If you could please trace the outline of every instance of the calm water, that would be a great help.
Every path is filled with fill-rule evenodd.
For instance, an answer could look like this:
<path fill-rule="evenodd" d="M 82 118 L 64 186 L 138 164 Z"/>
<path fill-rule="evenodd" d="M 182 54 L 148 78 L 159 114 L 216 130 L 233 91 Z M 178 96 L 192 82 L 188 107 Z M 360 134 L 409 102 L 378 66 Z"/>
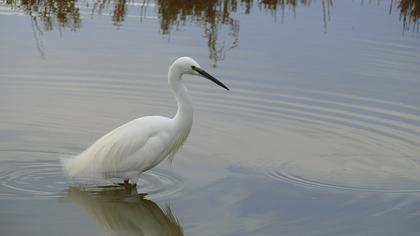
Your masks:
<path fill-rule="evenodd" d="M 0 8 L 0 235 L 331 235 L 420 235 L 420 40 L 419 25 L 420 7 L 418 1 L 330 1 L 213 1 L 207 2 L 157 1 L 28 1 L 2 0 Z M 228 92 L 205 80 L 190 76 L 185 79 L 192 95 L 195 108 L 195 120 L 190 137 L 171 165 L 167 162 L 144 174 L 137 189 L 131 191 L 107 186 L 79 185 L 66 178 L 59 164 L 60 157 L 77 154 L 102 135 L 123 123 L 144 115 L 173 115 L 177 108 L 166 82 L 167 67 L 178 56 L 191 56 L 233 90 Z"/>

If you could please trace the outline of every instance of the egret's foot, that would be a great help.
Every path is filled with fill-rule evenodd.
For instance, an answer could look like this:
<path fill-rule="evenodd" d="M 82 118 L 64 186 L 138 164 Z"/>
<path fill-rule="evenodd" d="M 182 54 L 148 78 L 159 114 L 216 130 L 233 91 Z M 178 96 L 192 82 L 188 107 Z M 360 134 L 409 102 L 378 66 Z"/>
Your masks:
<path fill-rule="evenodd" d="M 137 183 L 131 184 L 130 185 L 129 180 L 124 180 L 124 182 L 122 183 L 118 183 L 119 186 L 122 186 L 128 189 L 131 188 L 135 188 L 137 187 Z"/>

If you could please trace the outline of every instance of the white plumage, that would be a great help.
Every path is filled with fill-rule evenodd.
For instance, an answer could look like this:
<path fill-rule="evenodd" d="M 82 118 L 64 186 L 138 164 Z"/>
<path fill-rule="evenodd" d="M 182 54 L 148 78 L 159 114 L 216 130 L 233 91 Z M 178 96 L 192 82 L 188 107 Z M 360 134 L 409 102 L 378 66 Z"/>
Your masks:
<path fill-rule="evenodd" d="M 64 162 L 64 166 L 70 176 L 98 176 L 108 178 L 120 178 L 127 182 L 137 183 L 140 174 L 154 167 L 167 157 L 173 157 L 185 141 L 192 127 L 193 115 L 193 111 L 191 101 L 186 89 L 182 82 L 182 75 L 187 74 L 200 75 L 229 90 L 226 86 L 203 70 L 197 62 L 190 58 L 186 57 L 181 57 L 170 66 L 168 74 L 168 82 L 173 92 L 177 102 L 178 108 L 176 115 L 172 118 L 157 116 L 150 116 L 142 117 L 127 123 L 115 129 L 102 137 L 98 140 L 86 150 L 77 156 Z"/>

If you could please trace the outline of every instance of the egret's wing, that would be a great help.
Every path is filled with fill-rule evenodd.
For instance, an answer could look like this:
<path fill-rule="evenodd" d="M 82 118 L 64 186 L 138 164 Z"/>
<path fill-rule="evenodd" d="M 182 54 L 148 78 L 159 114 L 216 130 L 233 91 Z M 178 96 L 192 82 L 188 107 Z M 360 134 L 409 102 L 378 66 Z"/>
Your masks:
<path fill-rule="evenodd" d="M 127 127 L 124 126 L 112 131 L 104 136 L 98 140 L 88 149 L 86 151 L 89 156 L 94 156 L 94 159 L 102 163 L 108 163 L 113 166 L 113 162 L 120 162 L 125 158 L 135 153 L 141 149 L 153 134 L 145 132 L 140 132 L 135 130 L 131 130 Z"/>
<path fill-rule="evenodd" d="M 164 146 L 161 142 L 165 142 L 165 138 L 161 139 L 155 137 L 165 136 L 165 130 L 166 120 L 156 118 L 152 119 L 145 117 L 130 122 L 117 128 L 99 139 L 92 145 L 73 160 L 68 165 L 69 174 L 74 175 L 85 173 L 102 173 L 104 174 L 138 168 L 136 165 L 142 162 L 141 158 L 145 158 L 150 155 L 157 155 L 164 150 Z M 136 162 L 133 162 L 132 157 L 136 153 Z M 147 145 L 147 150 L 142 150 Z"/>

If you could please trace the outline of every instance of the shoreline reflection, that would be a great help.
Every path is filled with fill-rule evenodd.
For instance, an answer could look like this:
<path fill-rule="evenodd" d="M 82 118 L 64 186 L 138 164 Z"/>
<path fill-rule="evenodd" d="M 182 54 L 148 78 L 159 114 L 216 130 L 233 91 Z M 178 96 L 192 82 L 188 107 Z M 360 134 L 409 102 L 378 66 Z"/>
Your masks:
<path fill-rule="evenodd" d="M 239 14 L 249 15 L 255 7 L 272 15 L 276 21 L 277 15 L 280 14 L 282 18 L 286 15 L 286 8 L 296 17 L 296 8 L 302 6 L 310 6 L 315 1 L 307 0 L 264 0 L 260 1 L 248 0 L 223 0 L 201 1 L 167 0 L 145 0 L 138 2 L 127 0 L 97 0 L 91 1 L 63 0 L 5 0 L 1 3 L 8 5 L 14 10 L 19 9 L 31 17 L 32 27 L 38 50 L 43 58 L 44 52 L 42 42 L 39 38 L 43 31 L 48 31 L 68 29 L 75 31 L 82 27 L 81 9 L 88 9 L 91 16 L 101 15 L 108 11 L 112 19 L 112 24 L 118 28 L 122 27 L 129 11 L 140 17 L 140 22 L 146 17 L 148 8 L 154 8 L 154 12 L 159 20 L 160 33 L 165 36 L 169 36 L 172 32 L 187 24 L 193 24 L 201 28 L 209 50 L 209 58 L 215 67 L 219 61 L 223 61 L 228 51 L 238 46 L 239 38 L 240 22 L 238 18 Z M 389 0 L 389 14 L 392 15 L 394 9 L 398 9 L 403 27 L 403 31 L 419 30 L 420 5 L 418 0 Z M 335 5 L 335 0 L 321 0 L 323 29 L 327 34 L 327 25 L 331 20 L 331 14 Z M 361 5 L 365 5 L 364 0 L 360 0 Z"/>
<path fill-rule="evenodd" d="M 403 0 L 399 1 L 392 0 L 391 2 L 391 6 L 390 11 L 392 11 L 392 5 L 394 1 L 396 2 L 394 3 L 399 5 L 397 6 L 400 10 L 400 19 L 403 23 L 403 27 L 405 31 L 409 31 L 411 27 L 412 26 L 413 26 L 413 30 L 419 31 L 420 21 L 419 22 L 420 14 L 420 1 L 416 0 Z"/>
<path fill-rule="evenodd" d="M 156 203 L 151 200 L 145 199 L 145 194 L 139 194 L 135 188 L 131 189 L 122 187 L 106 186 L 107 187 L 84 188 L 70 187 L 67 192 L 67 199 L 74 203 L 84 210 L 89 217 L 96 223 L 112 233 L 114 235 L 133 235 L 180 236 L 184 234 L 181 226 L 172 212 L 169 206 L 165 209 L 161 209 Z"/>

